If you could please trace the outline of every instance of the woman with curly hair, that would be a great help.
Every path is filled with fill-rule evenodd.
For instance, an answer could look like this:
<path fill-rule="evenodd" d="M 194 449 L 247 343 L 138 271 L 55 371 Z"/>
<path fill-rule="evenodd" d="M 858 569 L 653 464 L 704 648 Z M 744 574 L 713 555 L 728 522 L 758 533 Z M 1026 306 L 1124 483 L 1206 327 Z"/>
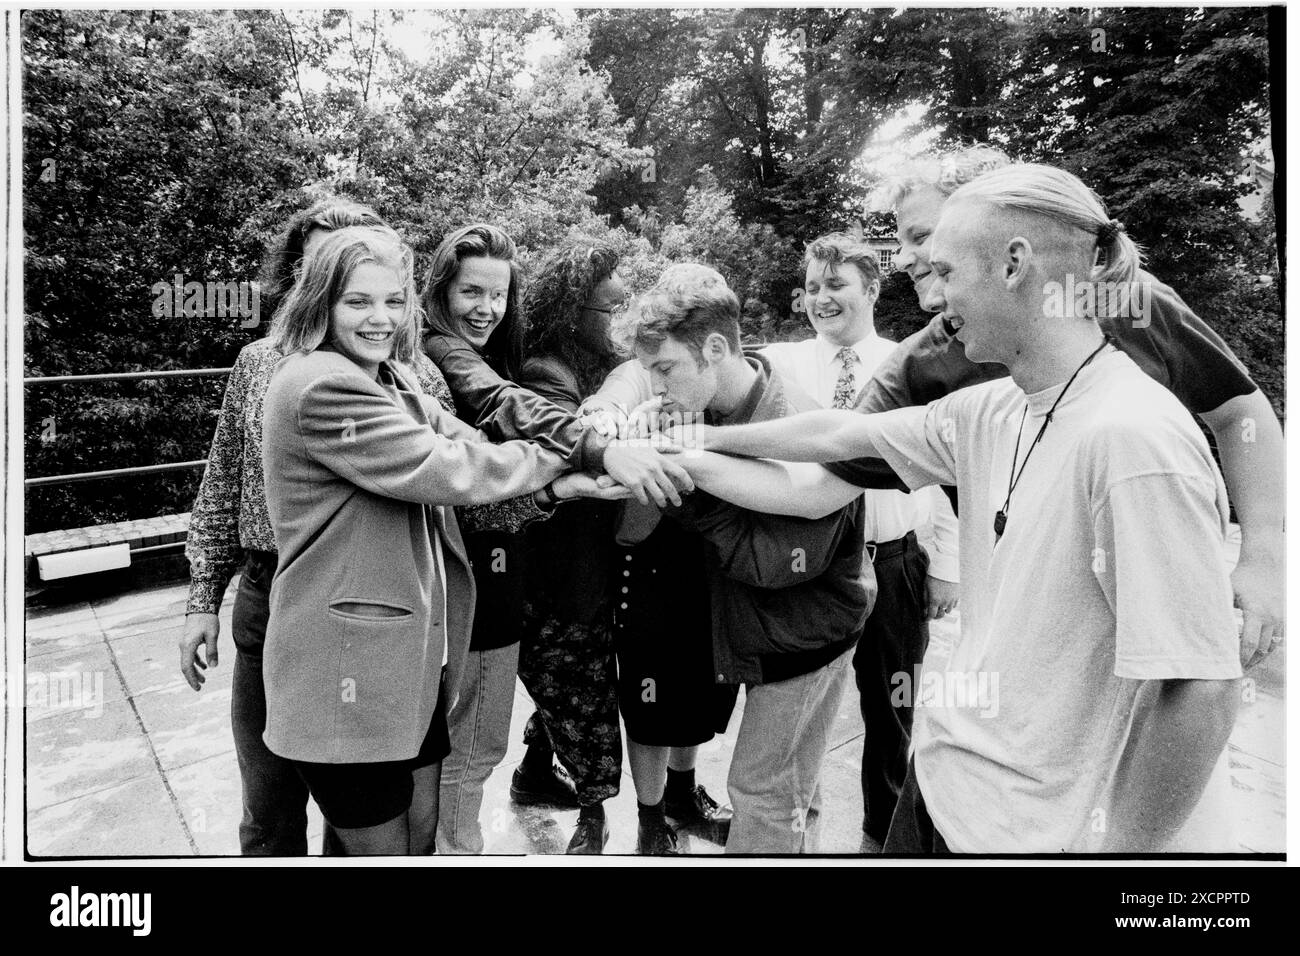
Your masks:
<path fill-rule="evenodd" d="M 589 499 L 560 507 L 550 521 L 531 525 L 527 531 L 524 628 L 518 675 L 537 706 L 525 729 L 526 754 L 512 778 L 511 795 L 517 804 L 555 803 L 553 754 L 573 779 L 580 814 L 568 853 L 600 853 L 609 834 L 602 802 L 618 794 L 622 760 L 616 675 L 608 593 L 618 506 Z M 610 337 L 610 319 L 624 307 L 626 292 L 616 271 L 618 253 L 607 247 L 568 244 L 544 259 L 523 300 L 528 317 L 520 384 L 569 412 L 575 412 L 585 396 L 594 393 L 618 361 Z"/>

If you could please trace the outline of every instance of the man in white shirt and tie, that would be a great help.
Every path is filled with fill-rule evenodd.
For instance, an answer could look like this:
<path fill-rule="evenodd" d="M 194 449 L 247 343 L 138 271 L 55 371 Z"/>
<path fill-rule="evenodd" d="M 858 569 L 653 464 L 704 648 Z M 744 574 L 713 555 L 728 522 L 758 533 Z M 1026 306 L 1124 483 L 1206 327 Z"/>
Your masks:
<path fill-rule="evenodd" d="M 868 556 L 872 558 L 880 592 L 856 649 L 853 661 L 865 728 L 862 774 L 864 809 L 862 852 L 880 852 L 906 774 L 912 717 L 912 700 L 898 688 L 908 688 L 928 642 L 928 620 L 941 618 L 957 604 L 956 518 L 944 494 L 936 487 L 913 494 L 885 490 L 864 492 L 864 514 Z M 795 382 L 823 407 L 849 409 L 878 366 L 897 344 L 876 334 L 873 309 L 881 287 L 875 250 L 852 235 L 834 233 L 817 238 L 807 247 L 803 305 L 816 335 L 814 339 L 768 346 L 762 352 L 785 380 Z M 930 516 L 935 524 L 935 552 L 930 555 L 918 544 L 915 531 Z"/>

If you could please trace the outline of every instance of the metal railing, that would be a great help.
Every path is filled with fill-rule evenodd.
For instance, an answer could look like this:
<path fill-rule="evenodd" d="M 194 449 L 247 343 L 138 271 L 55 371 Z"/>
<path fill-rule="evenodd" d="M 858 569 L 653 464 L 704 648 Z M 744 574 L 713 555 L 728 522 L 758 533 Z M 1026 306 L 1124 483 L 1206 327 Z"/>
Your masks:
<path fill-rule="evenodd" d="M 37 377 L 24 378 L 24 386 L 37 387 L 52 384 L 84 383 L 118 381 L 133 381 L 154 379 L 215 377 L 228 374 L 232 368 L 209 368 L 194 370 L 174 370 Z M 103 470 L 62 475 L 28 478 L 24 480 L 24 487 L 50 486 L 78 482 L 202 468 L 206 466 L 207 459 L 191 461 Z"/>

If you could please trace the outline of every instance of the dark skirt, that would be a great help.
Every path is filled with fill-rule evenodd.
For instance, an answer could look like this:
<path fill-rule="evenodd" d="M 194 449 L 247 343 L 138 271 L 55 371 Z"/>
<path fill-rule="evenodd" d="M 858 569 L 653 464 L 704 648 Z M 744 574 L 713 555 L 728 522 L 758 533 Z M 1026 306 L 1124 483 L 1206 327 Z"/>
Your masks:
<path fill-rule="evenodd" d="M 526 596 L 525 592 L 528 552 L 523 533 L 486 529 L 463 534 L 463 538 L 471 565 L 476 588 L 475 611 L 470 646 L 471 652 L 504 648 L 520 641 Z"/>
<path fill-rule="evenodd" d="M 329 825 L 345 829 L 366 828 L 388 822 L 408 810 L 414 794 L 412 771 L 441 761 L 451 752 L 446 714 L 445 669 L 437 705 L 419 752 L 415 758 L 397 761 L 335 764 L 292 761 Z"/>
<path fill-rule="evenodd" d="M 615 645 L 618 663 L 619 704 L 629 740 L 648 746 L 688 747 L 703 744 L 725 731 L 737 697 L 738 687 L 715 681 L 710 597 L 702 537 L 665 517 L 646 540 L 632 547 L 617 547 L 612 585 Z"/>

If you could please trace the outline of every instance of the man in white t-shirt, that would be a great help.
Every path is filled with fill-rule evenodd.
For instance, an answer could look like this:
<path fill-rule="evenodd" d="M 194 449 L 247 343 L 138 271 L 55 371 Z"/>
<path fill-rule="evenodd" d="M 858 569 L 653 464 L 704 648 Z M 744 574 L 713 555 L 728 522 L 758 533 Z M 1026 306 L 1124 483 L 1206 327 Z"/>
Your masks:
<path fill-rule="evenodd" d="M 958 189 L 944 207 L 932 241 L 930 305 L 946 314 L 972 361 L 1003 363 L 1012 377 L 963 389 L 925 407 L 868 415 L 821 411 L 761 425 L 696 431 L 692 437 L 706 449 L 811 462 L 861 456 L 883 457 L 912 487 L 955 481 L 961 494 L 962 635 L 946 659 L 929 659 L 918 681 L 913 765 L 885 849 L 900 852 L 1150 852 L 1225 849 L 1224 819 L 1194 812 L 1223 757 L 1239 699 L 1240 664 L 1231 590 L 1222 551 L 1227 522 L 1227 493 L 1204 438 L 1183 405 L 1105 340 L 1085 295 L 1060 308 L 1064 283 L 1090 285 L 1097 303 L 1138 275 L 1139 251 L 1091 191 L 1072 175 L 1051 167 L 1021 164 L 992 172 Z M 698 486 L 764 510 L 812 491 L 823 508 L 852 497 L 857 463 L 845 462 L 824 469 L 766 461 L 739 461 L 704 452 L 689 467 Z"/>
<path fill-rule="evenodd" d="M 901 681 L 911 682 L 929 641 L 928 618 L 941 618 L 957 603 L 957 522 L 946 497 L 937 486 L 918 494 L 889 490 L 867 490 L 863 496 L 864 531 L 878 586 L 877 598 L 854 653 L 853 663 L 864 727 L 861 779 L 864 806 L 862 851 L 880 852 L 906 775 L 913 714 L 911 695 L 896 693 Z M 769 345 L 761 351 L 787 382 L 794 382 L 823 408 L 851 408 L 880 363 L 897 345 L 875 332 L 874 307 L 881 287 L 875 251 L 859 238 L 835 232 L 815 239 L 806 249 L 803 308 L 816 335 L 810 340 Z M 934 553 L 930 554 L 917 542 L 916 529 L 932 515 L 936 532 Z"/>

